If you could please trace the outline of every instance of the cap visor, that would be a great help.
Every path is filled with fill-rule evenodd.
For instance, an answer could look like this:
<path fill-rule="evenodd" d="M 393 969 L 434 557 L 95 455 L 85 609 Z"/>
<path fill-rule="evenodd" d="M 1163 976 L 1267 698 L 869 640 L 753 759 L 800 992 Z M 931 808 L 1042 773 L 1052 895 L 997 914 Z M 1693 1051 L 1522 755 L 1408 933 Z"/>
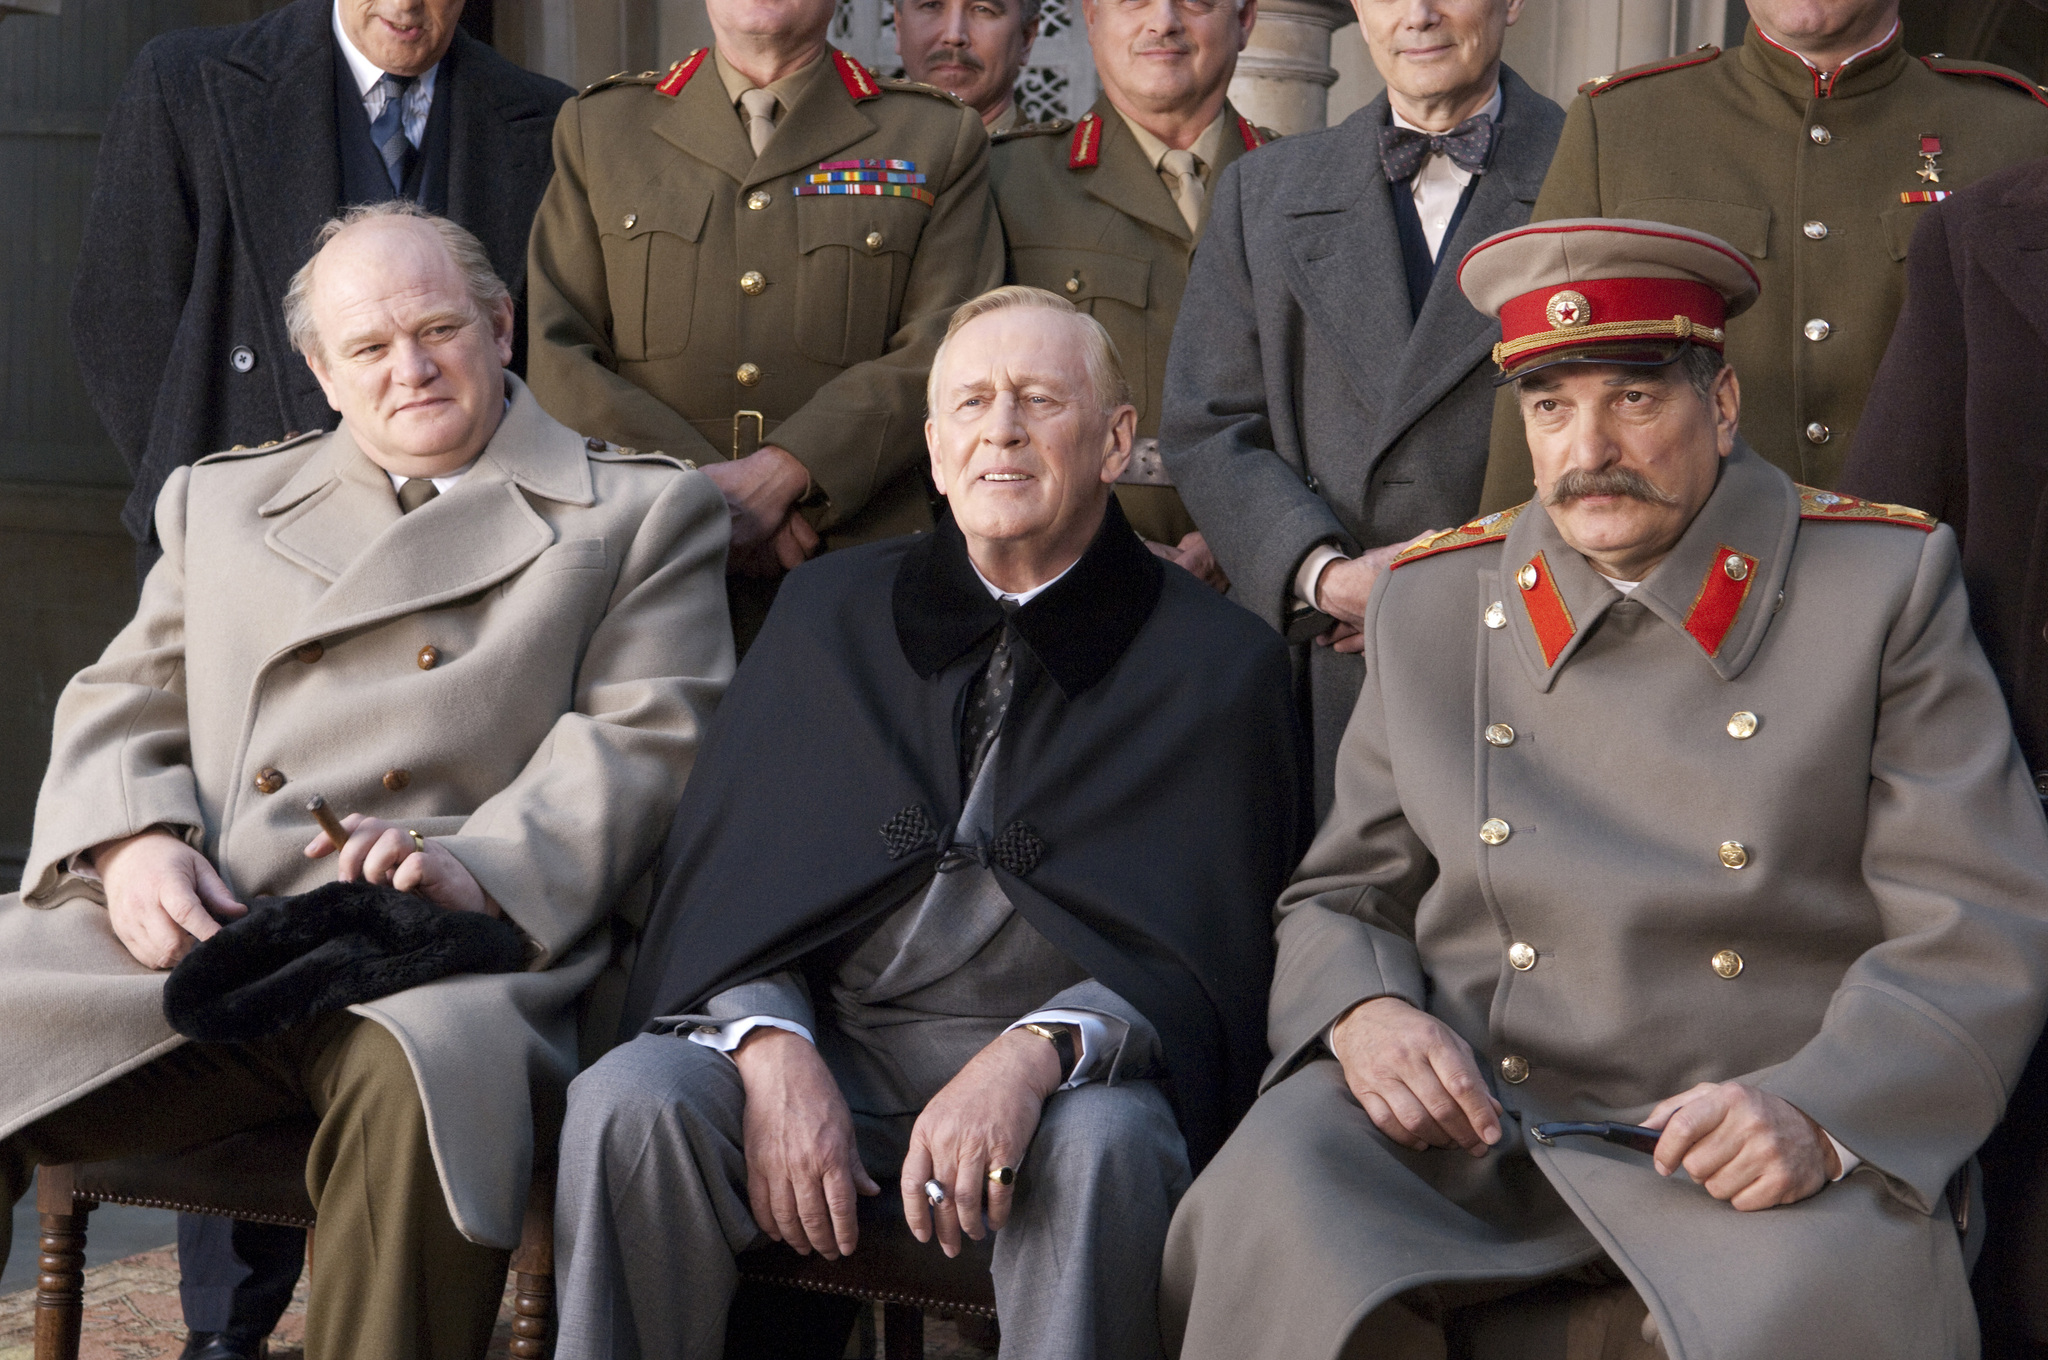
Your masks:
<path fill-rule="evenodd" d="M 1692 342 L 1677 340 L 1652 341 L 1630 340 L 1561 347 L 1531 354 L 1495 379 L 1494 386 L 1503 386 L 1546 368 L 1567 364 L 1589 364 L 1652 368 L 1662 367 L 1676 360 Z"/>

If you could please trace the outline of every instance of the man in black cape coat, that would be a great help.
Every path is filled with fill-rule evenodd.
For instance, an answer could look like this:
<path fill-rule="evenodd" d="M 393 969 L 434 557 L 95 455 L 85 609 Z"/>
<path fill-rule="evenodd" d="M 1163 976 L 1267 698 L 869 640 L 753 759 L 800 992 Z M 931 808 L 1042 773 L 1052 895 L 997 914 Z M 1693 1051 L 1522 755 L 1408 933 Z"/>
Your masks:
<path fill-rule="evenodd" d="M 1006 1358 L 1159 1357 L 1155 1287 L 1171 1207 L 1248 1103 L 1267 1053 L 1262 1024 L 1271 965 L 1270 906 L 1307 832 L 1305 786 L 1284 645 L 1256 619 L 1146 551 L 1109 494 L 1128 458 L 1135 413 L 1102 328 L 1051 293 L 1006 287 L 962 307 L 933 365 L 927 438 L 952 511 L 934 532 L 834 554 L 793 572 L 729 692 L 679 810 L 627 1004 L 644 1031 L 581 1076 L 570 1091 L 557 1210 L 562 1356 L 718 1357 L 739 1253 L 770 1238 L 833 1258 L 857 1249 L 856 1193 L 879 1193 L 869 1174 L 895 1171 L 912 1231 L 957 1255 L 961 1237 L 998 1229 L 992 1263 Z"/>

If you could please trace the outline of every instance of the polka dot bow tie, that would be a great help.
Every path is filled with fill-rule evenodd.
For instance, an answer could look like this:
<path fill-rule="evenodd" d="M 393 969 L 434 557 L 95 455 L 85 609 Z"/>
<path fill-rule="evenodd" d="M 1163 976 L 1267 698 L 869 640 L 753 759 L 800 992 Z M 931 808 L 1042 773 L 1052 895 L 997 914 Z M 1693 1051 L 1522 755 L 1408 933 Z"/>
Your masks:
<path fill-rule="evenodd" d="M 1379 129 L 1380 156 L 1387 179 L 1393 183 L 1407 182 L 1417 173 L 1428 155 L 1446 154 L 1456 165 L 1470 173 L 1478 173 L 1484 168 L 1496 134 L 1496 125 L 1486 114 L 1480 114 L 1467 119 L 1447 133 L 1432 134 L 1392 125 Z"/>

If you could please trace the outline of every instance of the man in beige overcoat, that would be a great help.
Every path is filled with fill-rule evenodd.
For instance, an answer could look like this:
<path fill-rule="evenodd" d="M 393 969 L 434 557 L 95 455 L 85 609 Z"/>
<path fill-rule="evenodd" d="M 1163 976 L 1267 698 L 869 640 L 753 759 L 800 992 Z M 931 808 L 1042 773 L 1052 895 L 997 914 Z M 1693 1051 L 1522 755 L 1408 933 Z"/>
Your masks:
<path fill-rule="evenodd" d="M 1364 622 L 1365 686 L 1338 755 L 1335 806 L 1280 904 L 1264 1095 L 1182 1203 L 1169 1238 L 1162 1306 L 1183 1358 L 1622 1360 L 1964 1360 L 1979 1349 L 1966 1277 L 1970 1155 L 1997 1121 L 2048 1007 L 2048 836 L 1995 680 L 1972 634 L 1953 533 L 1918 512 L 1799 487 L 1738 439 L 1739 383 L 1722 355 L 1727 320 L 1756 297 L 1756 274 L 1725 242 L 1661 224 L 1585 218 L 1490 237 L 1461 266 L 1461 287 L 1504 331 L 1494 356 L 1515 386 L 1535 459 L 1538 500 L 1416 543 L 1375 591 Z"/>
<path fill-rule="evenodd" d="M 335 433 L 211 457 L 173 474 L 156 506 L 163 556 L 146 581 L 137 617 L 63 695 L 21 895 L 0 898 L 0 1172 L 12 1203 L 37 1164 L 179 1149 L 308 1109 L 322 1120 L 306 1178 L 321 1224 L 306 1335 L 311 1360 L 482 1356 L 531 1179 L 536 1107 L 555 1107 L 576 1063 L 574 1004 L 610 958 L 607 915 L 648 867 L 733 662 L 723 588 L 727 517 L 715 486 L 671 461 L 587 440 L 552 420 L 508 373 L 513 309 L 479 244 L 459 227 L 395 202 L 334 222 L 285 301 L 290 331 L 343 420 Z M 412 891 L 445 908 L 502 914 L 528 937 L 525 972 L 450 977 L 242 1044 L 186 1044 L 162 1018 L 163 970 L 257 896 L 301 893 L 338 874 Z M 304 812 L 313 792 L 349 816 L 341 855 Z"/>

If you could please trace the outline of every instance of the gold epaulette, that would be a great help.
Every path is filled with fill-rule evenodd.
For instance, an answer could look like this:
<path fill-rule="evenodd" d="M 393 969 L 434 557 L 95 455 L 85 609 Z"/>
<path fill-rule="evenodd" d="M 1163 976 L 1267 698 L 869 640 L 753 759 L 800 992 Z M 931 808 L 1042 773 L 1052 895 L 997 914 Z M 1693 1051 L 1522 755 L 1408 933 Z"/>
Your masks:
<path fill-rule="evenodd" d="M 647 71 L 639 73 L 623 72 L 617 73 L 592 83 L 577 93 L 579 99 L 612 87 L 627 85 L 649 85 L 657 83 L 667 75 L 667 71 Z"/>
<path fill-rule="evenodd" d="M 964 102 L 956 95 L 951 92 L 927 83 L 914 81 L 908 79 L 876 76 L 876 83 L 884 90 L 918 93 L 940 98 L 958 106 L 965 107 Z"/>
<path fill-rule="evenodd" d="M 1074 125 L 1072 121 L 1063 117 L 1037 122 L 1021 123 L 1011 128 L 992 134 L 990 140 L 993 145 L 1030 136 L 1063 134 L 1071 130 Z"/>
<path fill-rule="evenodd" d="M 1393 559 L 1390 570 L 1423 558 L 1504 538 L 1519 515 L 1527 507 L 1525 503 L 1474 520 L 1453 529 L 1434 534 L 1411 545 Z"/>
<path fill-rule="evenodd" d="M 1799 485 L 1802 520 L 1879 522 L 1931 532 L 1938 522 L 1934 517 L 1920 510 L 1900 505 L 1870 501 L 1841 493 Z"/>
<path fill-rule="evenodd" d="M 1591 97 L 1607 93 L 1623 84 L 1642 78 L 1712 62 L 1722 54 L 1720 48 L 1712 44 L 1702 44 L 1692 52 L 1627 69 L 1587 81 L 1578 87 L 1578 93 Z"/>

